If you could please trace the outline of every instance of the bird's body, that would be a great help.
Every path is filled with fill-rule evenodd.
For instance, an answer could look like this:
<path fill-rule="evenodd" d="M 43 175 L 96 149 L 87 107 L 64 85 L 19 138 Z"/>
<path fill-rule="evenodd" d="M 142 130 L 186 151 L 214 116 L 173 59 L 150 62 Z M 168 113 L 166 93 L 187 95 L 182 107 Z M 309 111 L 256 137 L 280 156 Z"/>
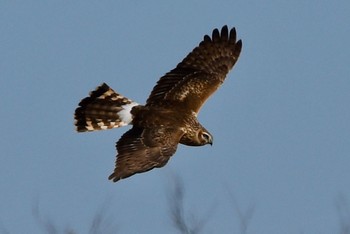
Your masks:
<path fill-rule="evenodd" d="M 130 124 L 134 126 L 123 135 L 117 143 L 117 157 L 115 171 L 108 177 L 115 182 L 132 175 L 150 170 L 156 167 L 163 167 L 175 152 L 179 143 L 191 146 L 201 146 L 207 144 L 212 144 L 212 135 L 197 121 L 197 115 L 202 105 L 207 99 L 223 82 L 228 72 L 238 59 L 242 45 L 241 41 L 236 41 L 236 33 L 234 28 L 229 31 L 225 25 L 220 32 L 216 28 L 213 32 L 212 38 L 205 36 L 203 41 L 174 69 L 162 77 L 152 91 L 145 105 L 141 105 L 117 93 L 106 84 L 102 84 L 86 98 L 81 101 L 75 112 L 76 126 L 78 132 L 101 130 L 119 127 Z"/>
<path fill-rule="evenodd" d="M 160 107 L 155 107 L 141 106 L 141 105 L 133 108 L 131 112 L 134 117 L 131 125 L 144 128 L 156 128 L 156 127 L 177 129 L 183 133 L 182 137 L 180 139 L 179 143 L 186 145 L 193 146 L 199 146 L 203 145 L 208 142 L 200 141 L 196 135 L 196 131 L 205 128 L 200 125 L 197 119 L 196 113 L 186 110 L 180 111 L 176 110 L 166 107 L 158 108 Z M 144 121 L 152 118 L 152 122 Z M 189 125 L 192 128 L 188 128 Z"/>

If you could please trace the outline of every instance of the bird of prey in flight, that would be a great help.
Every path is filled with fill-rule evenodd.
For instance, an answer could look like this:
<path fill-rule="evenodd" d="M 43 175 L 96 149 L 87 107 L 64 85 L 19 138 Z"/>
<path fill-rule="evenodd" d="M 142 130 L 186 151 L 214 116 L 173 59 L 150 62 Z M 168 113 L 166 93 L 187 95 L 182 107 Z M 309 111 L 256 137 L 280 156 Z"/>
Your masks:
<path fill-rule="evenodd" d="M 197 116 L 201 107 L 205 102 L 219 87 L 224 81 L 227 75 L 238 59 L 242 46 L 242 40 L 237 40 L 235 28 L 229 29 L 226 25 L 220 30 L 214 29 L 211 36 L 206 35 L 196 48 L 190 53 L 172 70 L 159 79 L 148 98 L 145 105 L 138 104 L 116 92 L 104 83 L 91 92 L 89 96 L 81 100 L 78 107 L 75 111 L 75 124 L 77 132 L 85 132 L 110 129 L 128 125 L 134 126 L 124 134 L 116 144 L 117 154 L 115 168 L 109 179 L 115 182 L 133 175 L 164 166 L 175 152 L 179 143 L 191 146 L 201 146 L 213 143 L 213 136 L 197 121 Z"/>

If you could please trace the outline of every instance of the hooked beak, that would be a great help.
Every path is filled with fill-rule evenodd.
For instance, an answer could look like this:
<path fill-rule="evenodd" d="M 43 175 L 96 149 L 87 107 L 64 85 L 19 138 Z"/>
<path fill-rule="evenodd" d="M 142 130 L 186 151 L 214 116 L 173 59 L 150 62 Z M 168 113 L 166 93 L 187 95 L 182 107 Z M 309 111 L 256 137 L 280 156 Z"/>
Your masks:
<path fill-rule="evenodd" d="M 210 144 L 212 147 L 213 143 L 213 140 L 214 139 L 210 138 L 208 144 Z"/>

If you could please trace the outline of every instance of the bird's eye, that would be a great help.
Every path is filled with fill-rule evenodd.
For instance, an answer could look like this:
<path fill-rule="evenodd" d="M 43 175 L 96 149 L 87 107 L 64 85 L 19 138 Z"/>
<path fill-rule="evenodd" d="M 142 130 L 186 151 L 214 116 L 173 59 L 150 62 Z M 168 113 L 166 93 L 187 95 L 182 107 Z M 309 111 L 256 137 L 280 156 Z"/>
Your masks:
<path fill-rule="evenodd" d="M 207 142 L 210 142 L 211 137 L 210 136 L 208 133 L 204 132 L 202 134 L 203 139 Z"/>
<path fill-rule="evenodd" d="M 203 140 L 204 138 L 207 142 L 209 139 L 209 135 L 207 133 L 203 132 L 202 134 Z"/>

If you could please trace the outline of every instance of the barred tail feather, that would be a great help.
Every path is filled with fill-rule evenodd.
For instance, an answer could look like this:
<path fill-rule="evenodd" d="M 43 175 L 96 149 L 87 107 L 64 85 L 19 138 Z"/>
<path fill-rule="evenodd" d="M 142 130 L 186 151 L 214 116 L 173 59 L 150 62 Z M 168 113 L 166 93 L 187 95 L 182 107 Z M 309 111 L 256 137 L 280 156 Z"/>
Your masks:
<path fill-rule="evenodd" d="M 104 83 L 98 87 L 94 91 L 90 92 L 90 96 L 85 98 L 79 103 L 79 107 L 75 111 L 75 125 L 78 132 L 94 131 L 115 128 L 131 124 L 133 117 L 130 112 L 133 107 L 139 105 L 131 100 L 117 93 L 106 84 Z"/>

